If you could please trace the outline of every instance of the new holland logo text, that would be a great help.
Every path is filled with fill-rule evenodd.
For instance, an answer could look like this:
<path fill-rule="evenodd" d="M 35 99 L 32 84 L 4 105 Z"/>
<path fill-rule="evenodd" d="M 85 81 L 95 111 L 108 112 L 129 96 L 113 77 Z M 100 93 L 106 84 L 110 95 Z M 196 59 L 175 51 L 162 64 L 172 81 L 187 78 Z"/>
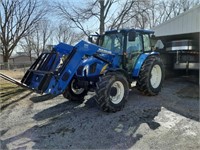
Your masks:
<path fill-rule="evenodd" d="M 105 50 L 100 48 L 97 52 L 108 54 L 112 54 L 112 52 L 110 51 Z"/>

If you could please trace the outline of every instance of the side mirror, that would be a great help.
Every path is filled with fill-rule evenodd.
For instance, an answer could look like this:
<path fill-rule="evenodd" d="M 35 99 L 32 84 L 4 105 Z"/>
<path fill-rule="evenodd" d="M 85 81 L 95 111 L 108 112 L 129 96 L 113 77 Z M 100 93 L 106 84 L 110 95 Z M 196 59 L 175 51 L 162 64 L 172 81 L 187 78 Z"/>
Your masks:
<path fill-rule="evenodd" d="M 92 43 L 93 43 L 93 39 L 92 36 L 88 36 L 88 41 Z"/>
<path fill-rule="evenodd" d="M 128 35 L 128 41 L 135 41 L 136 36 L 136 32 L 134 31 L 130 31 Z"/>

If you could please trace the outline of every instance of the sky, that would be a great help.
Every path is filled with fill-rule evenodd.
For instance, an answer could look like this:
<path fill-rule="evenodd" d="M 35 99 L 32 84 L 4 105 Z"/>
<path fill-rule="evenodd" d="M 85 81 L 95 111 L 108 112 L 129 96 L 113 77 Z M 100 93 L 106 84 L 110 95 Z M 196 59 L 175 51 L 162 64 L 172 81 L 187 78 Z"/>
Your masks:
<path fill-rule="evenodd" d="M 84 6 L 87 2 L 94 1 L 92 0 L 38 0 L 41 2 L 45 4 L 47 3 L 52 6 L 55 6 L 56 3 L 63 3 L 63 5 L 66 5 L 68 1 L 69 2 L 72 3 L 74 6 L 79 7 L 84 7 Z M 91 32 L 91 30 L 94 32 L 90 34 L 95 34 L 95 32 L 99 32 L 99 22 L 96 21 L 98 21 L 97 18 L 93 17 L 94 18 L 87 21 L 83 24 L 84 28 L 90 30 Z M 62 22 L 68 23 L 61 17 L 59 17 L 54 9 L 53 10 L 52 8 L 51 13 L 50 12 L 47 16 L 46 15 L 47 19 L 51 20 L 53 26 L 57 26 Z M 118 9 L 117 5 L 112 5 L 110 12 L 113 14 L 116 9 Z M 80 29 L 76 28 L 75 27 L 75 32 L 83 32 Z M 20 47 L 17 47 L 15 51 L 22 51 Z M 56 44 L 56 41 L 53 41 L 53 44 Z M 126 0 L 121 0 L 121 2 L 123 2 Z M 107 18 L 111 17 L 111 14 L 109 17 L 109 14 Z"/>
<path fill-rule="evenodd" d="M 65 5 L 67 1 L 68 1 L 78 7 L 83 7 L 85 3 L 86 4 L 87 2 L 94 1 L 92 0 L 53 0 L 55 1 L 51 0 L 46 0 L 50 5 L 54 5 L 56 3 L 54 2 L 59 3 L 63 3 L 63 5 Z M 84 26 L 85 27 L 89 29 L 95 31 L 93 32 L 98 32 L 99 24 L 97 24 L 97 20 L 98 19 L 95 18 L 91 19 L 87 21 L 83 24 Z M 59 24 L 60 22 L 61 19 L 62 21 L 61 17 L 56 16 L 56 12 L 52 11 L 52 12 L 48 17 L 50 20 L 56 24 Z M 110 10 L 111 13 L 114 13 L 119 6 L 116 4 L 117 5 L 113 5 Z M 122 3 L 125 0 L 121 0 Z M 112 16 L 108 16 L 108 18 L 110 17 Z M 44 0 L 40 0 L 42 1 Z"/>

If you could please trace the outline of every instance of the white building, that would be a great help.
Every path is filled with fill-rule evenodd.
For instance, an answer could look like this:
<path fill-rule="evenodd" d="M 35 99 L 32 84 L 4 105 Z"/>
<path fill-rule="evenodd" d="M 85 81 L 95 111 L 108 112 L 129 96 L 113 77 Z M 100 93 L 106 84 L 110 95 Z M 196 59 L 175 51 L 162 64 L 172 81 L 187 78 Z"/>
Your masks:
<path fill-rule="evenodd" d="M 189 39 L 194 40 L 198 43 L 198 47 L 199 47 L 200 39 L 200 5 L 197 5 L 191 9 L 161 24 L 153 28 L 152 30 L 154 30 L 156 36 L 161 38 L 165 42 L 174 40 L 185 39 Z"/>
<path fill-rule="evenodd" d="M 197 5 L 191 9 L 165 22 L 151 29 L 155 31 L 155 36 L 162 40 L 165 46 L 165 50 L 161 51 L 161 55 L 163 56 L 163 60 L 166 67 L 167 68 L 171 68 L 179 70 L 181 69 L 192 70 L 199 70 L 199 61 L 200 41 L 200 5 Z"/>

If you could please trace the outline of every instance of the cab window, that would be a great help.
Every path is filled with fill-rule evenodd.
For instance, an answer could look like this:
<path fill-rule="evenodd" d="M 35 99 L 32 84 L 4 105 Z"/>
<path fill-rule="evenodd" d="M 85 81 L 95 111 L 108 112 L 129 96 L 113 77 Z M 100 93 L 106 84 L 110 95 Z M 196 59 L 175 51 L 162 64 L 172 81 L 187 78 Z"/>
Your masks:
<path fill-rule="evenodd" d="M 133 68 L 135 64 L 137 61 L 137 59 L 141 53 L 143 49 L 142 44 L 142 36 L 140 34 L 136 33 L 135 41 L 130 41 L 128 40 L 129 38 L 128 36 L 127 40 L 127 51 L 126 55 L 127 61 L 126 66 L 129 73 L 131 73 L 133 70 Z"/>
<path fill-rule="evenodd" d="M 121 55 L 123 48 L 123 44 L 124 36 L 120 33 L 117 33 L 113 34 L 108 34 L 104 36 L 102 45 L 101 46 L 108 49 L 109 50 L 113 52 L 120 53 Z"/>
<path fill-rule="evenodd" d="M 150 51 L 151 50 L 150 41 L 149 34 L 144 34 L 143 37 L 144 47 L 144 51 Z"/>
<path fill-rule="evenodd" d="M 142 42 L 140 34 L 136 34 L 136 36 L 135 41 L 129 41 L 127 37 L 127 53 L 132 53 L 140 51 L 142 51 Z"/>

